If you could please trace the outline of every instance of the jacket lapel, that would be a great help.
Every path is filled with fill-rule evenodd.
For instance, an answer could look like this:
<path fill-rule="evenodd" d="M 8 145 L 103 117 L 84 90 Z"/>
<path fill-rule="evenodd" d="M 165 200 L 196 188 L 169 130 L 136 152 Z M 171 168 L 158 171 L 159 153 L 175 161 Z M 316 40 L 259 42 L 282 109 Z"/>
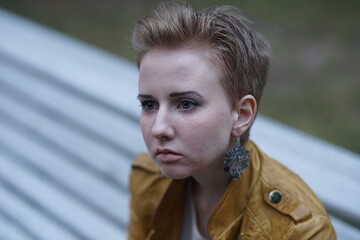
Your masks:
<path fill-rule="evenodd" d="M 148 239 L 160 239 L 179 240 L 181 233 L 181 228 L 183 215 L 184 199 L 185 193 L 186 179 L 182 180 L 172 180 L 168 188 L 164 194 L 156 210 L 153 220 L 152 227 L 153 231 L 149 235 Z"/>
<path fill-rule="evenodd" d="M 248 199 L 259 177 L 261 165 L 260 160 L 254 145 L 250 140 L 245 146 L 250 152 L 251 159 L 249 163 L 249 168 L 244 171 L 244 173 L 239 180 L 232 180 L 217 206 L 214 212 L 211 216 L 208 223 L 208 230 L 212 239 L 228 239 L 227 236 L 235 236 L 240 234 L 240 228 L 243 214 L 247 204 Z"/>

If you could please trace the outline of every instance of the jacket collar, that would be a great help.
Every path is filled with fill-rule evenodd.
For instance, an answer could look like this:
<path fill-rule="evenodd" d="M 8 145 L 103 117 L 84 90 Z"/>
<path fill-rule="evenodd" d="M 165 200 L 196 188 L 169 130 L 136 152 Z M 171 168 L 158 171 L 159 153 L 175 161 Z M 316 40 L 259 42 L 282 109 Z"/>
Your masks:
<path fill-rule="evenodd" d="M 212 239 L 229 239 L 224 236 L 231 234 L 231 226 L 235 224 L 241 220 L 244 211 L 247 204 L 247 201 L 259 177 L 261 165 L 259 156 L 255 144 L 250 141 L 245 144 L 245 146 L 250 152 L 250 157 L 249 168 L 245 170 L 243 174 L 239 180 L 232 180 L 229 185 L 227 189 L 221 199 L 216 209 L 211 216 L 208 223 L 208 230 L 210 235 Z"/>
<path fill-rule="evenodd" d="M 152 224 L 152 231 L 148 239 L 167 239 L 172 240 L 179 239 L 181 232 L 181 227 L 183 211 L 185 191 L 186 179 L 180 180 L 171 180 L 171 181 L 166 191 L 161 199 L 159 204 L 156 209 Z"/>
<path fill-rule="evenodd" d="M 257 147 L 253 142 L 249 141 L 244 145 L 250 152 L 251 159 L 249 164 L 249 168 L 244 171 L 244 173 L 239 180 L 232 180 L 226 190 L 209 220 L 208 225 L 208 230 L 212 239 L 222 238 L 231 233 L 230 229 L 233 224 L 240 220 L 247 204 L 247 200 L 252 191 L 259 176 L 261 165 Z M 182 221 L 185 191 L 186 179 L 181 180 L 171 180 L 171 181 L 158 206 L 153 219 L 153 230 L 152 234 L 153 239 L 179 239 Z"/>

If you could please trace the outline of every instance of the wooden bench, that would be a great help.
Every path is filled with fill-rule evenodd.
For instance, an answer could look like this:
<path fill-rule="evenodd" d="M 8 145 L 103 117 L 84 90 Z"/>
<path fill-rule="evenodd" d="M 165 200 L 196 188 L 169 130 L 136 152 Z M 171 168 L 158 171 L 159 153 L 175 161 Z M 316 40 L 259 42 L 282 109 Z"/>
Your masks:
<path fill-rule="evenodd" d="M 138 124 L 139 107 L 135 98 L 137 94 L 137 70 L 134 64 L 82 42 L 4 11 L 0 9 L 0 240 L 12 240 L 49 239 L 56 240 L 87 239 L 104 239 L 109 240 L 126 239 L 126 228 L 129 211 L 127 185 L 131 159 L 139 152 L 145 150 Z M 337 231 L 339 239 L 360 239 L 360 230 L 351 225 L 360 225 L 359 190 L 360 157 L 357 155 L 259 115 L 251 135 L 267 153 L 296 171 L 309 183 L 327 207 Z"/>

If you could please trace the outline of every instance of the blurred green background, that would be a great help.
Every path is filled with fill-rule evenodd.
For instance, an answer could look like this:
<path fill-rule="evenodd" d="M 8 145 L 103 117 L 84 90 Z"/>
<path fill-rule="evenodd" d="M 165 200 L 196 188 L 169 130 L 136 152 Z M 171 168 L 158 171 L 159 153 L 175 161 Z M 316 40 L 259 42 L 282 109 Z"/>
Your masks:
<path fill-rule="evenodd" d="M 269 80 L 265 92 L 261 105 L 260 112 L 265 115 L 358 153 L 360 153 L 360 27 L 360 1 L 356 0 L 333 1 L 335 0 L 301 1 L 249 0 L 237 1 L 189 0 L 187 1 L 197 9 L 214 5 L 234 5 L 242 9 L 249 18 L 255 22 L 254 27 L 260 31 L 271 43 L 273 50 L 273 57 Z M 130 38 L 132 26 L 136 19 L 145 14 L 160 1 L 154 0 L 0 0 L 0 7 L 4 8 L 71 35 L 133 61 L 136 53 L 131 48 Z"/>

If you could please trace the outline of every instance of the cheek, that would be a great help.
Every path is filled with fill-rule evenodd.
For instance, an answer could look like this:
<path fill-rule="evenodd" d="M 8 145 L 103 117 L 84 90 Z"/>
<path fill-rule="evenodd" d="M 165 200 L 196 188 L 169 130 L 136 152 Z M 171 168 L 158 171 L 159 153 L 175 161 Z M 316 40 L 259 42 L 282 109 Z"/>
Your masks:
<path fill-rule="evenodd" d="M 150 138 L 151 130 L 150 132 L 151 123 L 150 119 L 149 119 L 143 115 L 141 113 L 140 118 L 140 124 L 141 130 L 145 143 L 148 144 L 149 136 Z"/>
<path fill-rule="evenodd" d="M 187 135 L 187 142 L 189 147 L 196 147 L 196 151 L 203 152 L 207 152 L 211 149 L 208 148 L 215 149 L 219 148 L 221 149 L 226 148 L 229 142 L 232 127 L 231 123 L 224 113 L 216 113 L 216 115 L 212 115 L 215 117 L 208 117 L 200 119 L 193 120 L 185 126 L 186 132 L 183 133 Z"/>

